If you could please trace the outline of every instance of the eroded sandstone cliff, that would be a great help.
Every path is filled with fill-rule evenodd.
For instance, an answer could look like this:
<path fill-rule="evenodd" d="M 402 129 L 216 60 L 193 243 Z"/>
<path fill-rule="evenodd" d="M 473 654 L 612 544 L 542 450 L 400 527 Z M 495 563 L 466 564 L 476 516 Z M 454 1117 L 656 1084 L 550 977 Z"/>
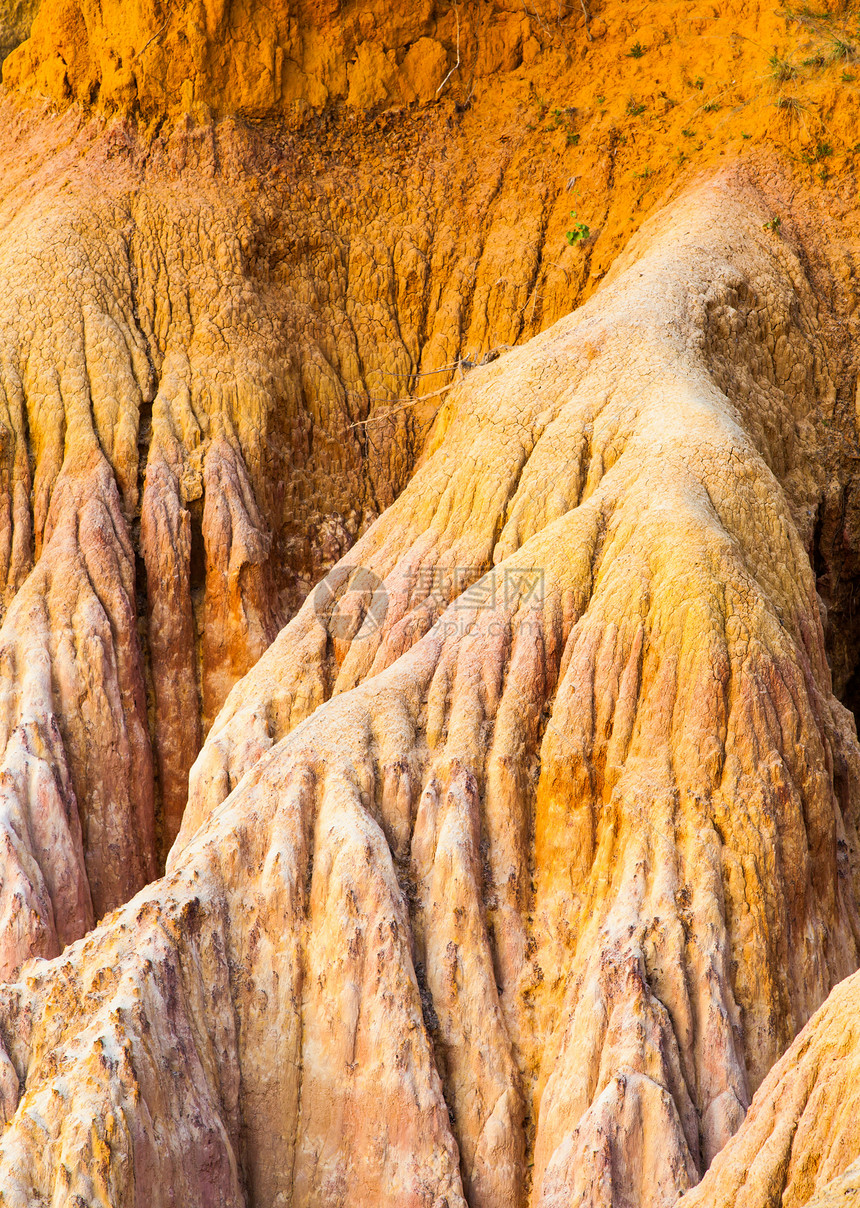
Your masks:
<path fill-rule="evenodd" d="M 609 1206 L 851 1204 L 860 1143 L 852 1118 L 857 1019 L 860 757 L 852 706 L 860 645 L 853 600 L 858 567 L 854 147 L 859 137 L 852 6 L 784 13 L 771 5 L 280 5 L 115 5 L 43 0 L 31 34 L 3 63 L 0 294 L 3 854 L 0 947 L 0 1204 Z"/>

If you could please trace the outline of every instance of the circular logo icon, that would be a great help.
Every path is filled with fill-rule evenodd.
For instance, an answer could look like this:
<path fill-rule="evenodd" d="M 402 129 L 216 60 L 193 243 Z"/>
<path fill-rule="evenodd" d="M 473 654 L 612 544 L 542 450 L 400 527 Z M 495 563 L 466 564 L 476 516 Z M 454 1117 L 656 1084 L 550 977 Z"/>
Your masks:
<path fill-rule="evenodd" d="M 388 607 L 388 597 L 383 581 L 370 569 L 360 566 L 337 566 L 318 584 L 313 593 L 313 606 L 315 613 L 332 637 L 342 640 L 362 640 L 376 633 L 382 626 Z"/>

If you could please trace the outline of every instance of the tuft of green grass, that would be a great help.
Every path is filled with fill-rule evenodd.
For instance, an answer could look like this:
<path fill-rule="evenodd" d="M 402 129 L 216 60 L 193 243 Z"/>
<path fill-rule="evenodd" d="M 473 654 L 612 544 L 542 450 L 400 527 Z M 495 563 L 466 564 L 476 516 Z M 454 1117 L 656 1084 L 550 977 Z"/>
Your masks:
<path fill-rule="evenodd" d="M 803 111 L 805 107 L 801 103 L 797 97 L 778 97 L 774 103 L 775 107 L 785 112 L 790 116 L 794 116 Z"/>
<path fill-rule="evenodd" d="M 741 136 L 743 140 L 748 140 L 752 138 L 751 134 L 746 132 L 742 132 Z"/>
<path fill-rule="evenodd" d="M 687 128 L 683 128 L 681 132 L 683 136 L 687 138 L 691 138 L 695 137 L 695 131 Z"/>
<path fill-rule="evenodd" d="M 832 47 L 830 57 L 830 62 L 853 61 L 856 55 L 857 49 L 854 45 L 845 41 L 837 36 L 833 36 L 831 40 Z"/>
<path fill-rule="evenodd" d="M 854 82 L 856 78 L 855 75 L 850 72 L 846 70 L 841 73 L 840 79 L 842 83 L 850 83 Z"/>
<path fill-rule="evenodd" d="M 774 233 L 778 233 L 781 225 L 781 219 L 778 215 L 774 216 L 763 224 L 763 229 Z"/>
<path fill-rule="evenodd" d="M 770 57 L 769 62 L 773 78 L 779 82 L 784 82 L 797 77 L 797 68 L 789 61 L 774 54 Z"/>
<path fill-rule="evenodd" d="M 646 107 L 644 103 L 638 103 L 632 98 L 630 98 L 627 103 L 626 112 L 628 116 L 635 117 L 639 116 L 645 112 Z"/>
<path fill-rule="evenodd" d="M 628 53 L 628 57 L 631 57 L 635 59 L 641 59 L 645 53 L 644 49 L 639 41 L 637 41 Z"/>
<path fill-rule="evenodd" d="M 606 98 L 602 95 L 600 95 L 595 98 L 597 104 L 602 106 L 605 102 Z"/>
<path fill-rule="evenodd" d="M 720 103 L 714 102 L 704 104 L 703 109 L 704 112 L 713 112 L 718 111 L 721 107 Z"/>

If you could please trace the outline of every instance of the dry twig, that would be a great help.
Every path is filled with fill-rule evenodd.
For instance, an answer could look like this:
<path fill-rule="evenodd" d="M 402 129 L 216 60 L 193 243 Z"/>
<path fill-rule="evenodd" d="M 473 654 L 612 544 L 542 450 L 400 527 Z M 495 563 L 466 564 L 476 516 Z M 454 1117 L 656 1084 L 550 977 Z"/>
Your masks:
<path fill-rule="evenodd" d="M 460 30 L 459 11 L 456 2 L 454 6 L 457 25 L 456 44 L 456 50 L 457 56 L 456 61 L 436 90 L 437 96 L 451 76 L 460 66 Z"/>

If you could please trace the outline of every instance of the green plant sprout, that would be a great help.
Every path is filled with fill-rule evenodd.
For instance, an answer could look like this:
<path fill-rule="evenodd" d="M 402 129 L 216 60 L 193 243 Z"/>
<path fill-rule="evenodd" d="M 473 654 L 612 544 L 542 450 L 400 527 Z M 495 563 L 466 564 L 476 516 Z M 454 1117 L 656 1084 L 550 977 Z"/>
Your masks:
<path fill-rule="evenodd" d="M 826 142 L 819 141 L 812 152 L 806 152 L 801 155 L 801 160 L 804 164 L 809 165 L 819 162 L 829 157 L 833 154 L 833 150 L 832 145 Z"/>
<path fill-rule="evenodd" d="M 575 223 L 571 230 L 566 231 L 565 235 L 568 245 L 573 246 L 585 241 L 590 237 L 590 230 L 586 223 Z M 577 217 L 577 211 L 570 211 L 572 219 Z"/>

